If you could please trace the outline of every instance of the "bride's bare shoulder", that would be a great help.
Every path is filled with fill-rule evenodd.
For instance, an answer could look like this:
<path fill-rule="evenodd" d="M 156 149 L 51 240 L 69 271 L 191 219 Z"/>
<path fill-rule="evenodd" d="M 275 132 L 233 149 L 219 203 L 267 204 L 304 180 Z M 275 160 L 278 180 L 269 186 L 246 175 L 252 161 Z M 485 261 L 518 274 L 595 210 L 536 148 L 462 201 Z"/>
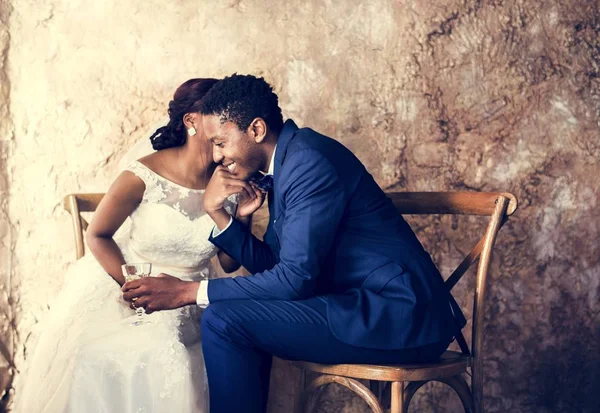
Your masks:
<path fill-rule="evenodd" d="M 151 170 L 160 175 L 163 171 L 164 167 L 172 157 L 172 155 L 168 149 L 164 149 L 150 154 L 136 160 Z"/>

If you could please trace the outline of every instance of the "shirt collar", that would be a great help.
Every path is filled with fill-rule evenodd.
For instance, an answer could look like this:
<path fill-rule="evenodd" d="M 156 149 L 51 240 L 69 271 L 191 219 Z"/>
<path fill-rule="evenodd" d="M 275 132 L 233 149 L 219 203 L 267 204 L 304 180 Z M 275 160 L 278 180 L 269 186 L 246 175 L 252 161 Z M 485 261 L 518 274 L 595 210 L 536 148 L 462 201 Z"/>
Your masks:
<path fill-rule="evenodd" d="M 275 155 L 277 147 L 277 144 L 276 144 L 272 155 L 267 173 L 260 171 L 262 175 L 274 175 L 274 165 Z"/>

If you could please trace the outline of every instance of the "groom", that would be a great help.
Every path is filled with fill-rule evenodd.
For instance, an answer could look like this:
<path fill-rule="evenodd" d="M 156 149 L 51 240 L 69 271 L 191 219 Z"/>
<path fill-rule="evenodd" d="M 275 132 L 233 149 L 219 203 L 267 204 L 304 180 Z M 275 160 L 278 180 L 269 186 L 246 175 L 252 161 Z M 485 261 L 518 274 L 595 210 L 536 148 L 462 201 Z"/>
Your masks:
<path fill-rule="evenodd" d="M 124 298 L 144 297 L 143 302 L 154 310 L 170 308 L 193 303 L 207 307 L 202 318 L 202 340 L 209 382 L 211 413 L 265 412 L 272 356 L 323 363 L 359 363 L 386 364 L 434 360 L 447 348 L 457 329 L 466 323 L 463 315 L 449 295 L 435 266 L 410 228 L 358 159 L 341 144 L 308 128 L 298 128 L 292 120 L 283 122 L 277 96 L 263 79 L 252 76 L 233 75 L 218 82 L 206 95 L 202 107 L 204 133 L 214 146 L 214 159 L 220 166 L 205 193 L 204 207 L 216 224 L 209 240 L 254 274 L 246 277 L 224 278 L 196 283 L 182 281 L 168 276 L 130 282 L 124 286 Z M 223 207 L 226 198 L 242 189 L 258 207 L 262 201 L 257 185 L 267 191 L 270 218 L 264 241 L 258 240 L 244 224 L 229 215 Z M 258 173 L 263 176 L 259 183 L 248 185 Z"/>

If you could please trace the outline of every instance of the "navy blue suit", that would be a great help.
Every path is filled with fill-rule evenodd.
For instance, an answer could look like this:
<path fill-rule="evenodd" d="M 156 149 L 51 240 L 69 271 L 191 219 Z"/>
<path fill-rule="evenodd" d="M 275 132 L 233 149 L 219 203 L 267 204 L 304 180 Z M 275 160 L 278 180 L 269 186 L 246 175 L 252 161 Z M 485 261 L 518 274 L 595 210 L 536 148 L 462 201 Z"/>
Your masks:
<path fill-rule="evenodd" d="M 358 159 L 340 143 L 307 128 L 298 129 L 293 122 L 288 120 L 279 136 L 274 162 L 274 189 L 269 199 L 270 220 L 263 242 L 253 236 L 248 228 L 235 219 L 229 228 L 210 240 L 252 272 L 251 276 L 211 280 L 208 285 L 209 306 L 203 317 L 203 338 L 211 391 L 211 411 L 218 413 L 236 408 L 213 399 L 224 397 L 212 386 L 222 386 L 221 380 L 236 380 L 231 376 L 224 376 L 210 367 L 210 353 L 225 340 L 233 346 L 228 352 L 239 350 L 240 345 L 280 357 L 332 363 L 341 362 L 394 363 L 434 357 L 440 354 L 451 340 L 458 326 L 463 327 L 466 320 L 448 293 L 437 269 L 413 232 Z M 249 399 L 243 403 L 256 403 L 243 411 L 264 411 L 265 394 L 260 402 Z M 252 368 L 260 370 L 268 369 L 270 361 L 260 359 Z M 206 335 L 221 336 L 216 341 Z M 264 370 L 260 385 L 265 386 Z M 250 356 L 246 352 L 239 362 Z"/>

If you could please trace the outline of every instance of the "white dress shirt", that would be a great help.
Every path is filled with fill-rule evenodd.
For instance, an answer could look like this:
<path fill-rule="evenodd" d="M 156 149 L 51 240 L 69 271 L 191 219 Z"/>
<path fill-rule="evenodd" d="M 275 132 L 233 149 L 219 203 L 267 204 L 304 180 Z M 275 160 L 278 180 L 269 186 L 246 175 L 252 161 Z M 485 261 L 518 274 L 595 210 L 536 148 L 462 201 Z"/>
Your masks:
<path fill-rule="evenodd" d="M 207 307 L 210 303 L 208 297 L 208 280 L 201 280 L 200 283 L 196 298 L 197 305 L 203 308 Z M 230 217 L 230 220 L 228 224 L 223 230 L 219 230 L 219 228 L 215 225 L 212 231 L 212 237 L 214 238 L 218 236 L 227 230 L 230 226 L 233 221 L 233 217 Z M 274 162 L 277 145 L 276 144 L 272 155 L 267 173 L 262 175 L 274 175 Z"/>

